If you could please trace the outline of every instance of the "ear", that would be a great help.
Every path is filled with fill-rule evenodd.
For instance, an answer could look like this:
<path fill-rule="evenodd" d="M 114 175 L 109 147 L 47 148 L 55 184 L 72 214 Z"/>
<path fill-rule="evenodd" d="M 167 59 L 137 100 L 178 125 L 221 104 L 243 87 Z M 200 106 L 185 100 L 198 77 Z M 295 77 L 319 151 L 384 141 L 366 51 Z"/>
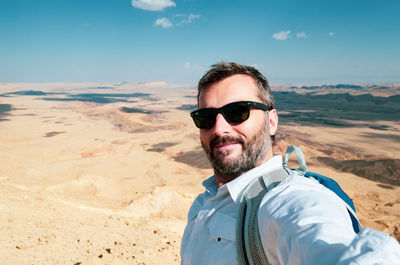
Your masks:
<path fill-rule="evenodd" d="M 270 136 L 275 135 L 276 132 L 278 127 L 278 117 L 276 109 L 273 109 L 268 111 L 268 116 L 267 116 L 269 120 L 269 132 Z"/>

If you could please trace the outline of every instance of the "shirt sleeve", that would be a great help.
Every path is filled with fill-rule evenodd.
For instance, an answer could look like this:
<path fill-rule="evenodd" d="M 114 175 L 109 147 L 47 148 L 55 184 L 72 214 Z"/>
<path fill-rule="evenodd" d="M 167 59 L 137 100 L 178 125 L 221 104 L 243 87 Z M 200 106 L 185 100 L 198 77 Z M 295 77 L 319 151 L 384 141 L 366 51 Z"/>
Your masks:
<path fill-rule="evenodd" d="M 376 264 L 385 265 L 400 264 L 400 246 L 398 242 L 393 238 L 387 234 L 370 228 L 365 228 L 357 235 L 343 254 L 340 258 L 338 265 L 371 265 Z"/>
<path fill-rule="evenodd" d="M 312 180 L 301 176 L 292 175 L 275 188 L 266 194 L 261 203 L 258 218 L 261 240 L 268 260 L 271 265 L 296 265 L 307 264 L 322 265 L 338 264 L 342 265 L 369 264 L 400 264 L 396 262 L 388 263 L 358 263 L 357 259 L 362 260 L 361 256 L 368 255 L 368 260 L 379 260 L 385 257 L 377 249 L 382 239 L 388 240 L 387 237 L 382 236 L 383 232 L 375 233 L 370 229 L 364 230 L 358 235 L 353 231 L 351 220 L 344 203 L 338 196 L 328 189 Z M 395 243 L 381 243 L 393 251 L 397 249 Z"/>

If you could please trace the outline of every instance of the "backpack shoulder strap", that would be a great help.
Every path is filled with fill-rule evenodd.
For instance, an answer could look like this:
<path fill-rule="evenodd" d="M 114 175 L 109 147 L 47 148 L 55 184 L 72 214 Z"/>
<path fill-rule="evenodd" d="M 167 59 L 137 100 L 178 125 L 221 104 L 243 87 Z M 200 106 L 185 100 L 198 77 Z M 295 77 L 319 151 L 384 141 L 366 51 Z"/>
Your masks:
<path fill-rule="evenodd" d="M 295 171 L 302 175 L 305 175 L 307 168 L 304 156 L 300 148 L 296 146 L 292 145 L 287 148 L 285 157 L 283 163 L 283 167 L 286 168 L 287 168 L 287 164 L 289 160 L 291 153 L 294 151 L 297 158 L 297 160 L 299 164 L 299 168 L 295 169 Z"/>
<path fill-rule="evenodd" d="M 267 265 L 269 264 L 265 255 L 259 233 L 258 220 L 258 210 L 261 202 L 265 194 L 279 184 L 289 173 L 283 167 L 261 176 L 252 181 L 245 189 L 239 203 L 239 209 L 237 231 L 237 251 L 240 265 Z"/>
<path fill-rule="evenodd" d="M 259 177 L 252 181 L 245 189 L 240 200 L 239 207 L 237 234 L 237 251 L 240 265 L 269 265 L 264 251 L 259 233 L 258 219 L 258 210 L 261 202 L 265 194 L 270 190 L 277 186 L 283 179 L 289 175 L 292 170 L 286 167 L 289 160 L 290 154 L 294 151 L 298 160 L 299 168 L 294 171 L 299 174 L 304 175 L 306 171 L 306 165 L 303 153 L 302 153 L 300 148 L 296 146 L 289 146 L 286 152 L 285 158 L 282 167 Z"/>

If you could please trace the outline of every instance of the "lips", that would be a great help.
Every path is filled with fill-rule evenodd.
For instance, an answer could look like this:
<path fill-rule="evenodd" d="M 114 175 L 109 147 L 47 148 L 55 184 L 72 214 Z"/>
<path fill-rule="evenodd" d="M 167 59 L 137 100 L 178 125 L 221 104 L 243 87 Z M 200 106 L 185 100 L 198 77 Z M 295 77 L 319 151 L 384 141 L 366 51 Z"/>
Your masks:
<path fill-rule="evenodd" d="M 234 142 L 230 142 L 228 143 L 224 143 L 216 145 L 214 148 L 219 149 L 225 149 L 233 146 L 238 144 L 240 143 Z"/>
<path fill-rule="evenodd" d="M 243 141 L 239 138 L 227 136 L 223 137 L 216 137 L 210 142 L 210 146 L 211 150 L 227 150 L 235 146 L 236 145 L 242 145 L 243 143 Z"/>

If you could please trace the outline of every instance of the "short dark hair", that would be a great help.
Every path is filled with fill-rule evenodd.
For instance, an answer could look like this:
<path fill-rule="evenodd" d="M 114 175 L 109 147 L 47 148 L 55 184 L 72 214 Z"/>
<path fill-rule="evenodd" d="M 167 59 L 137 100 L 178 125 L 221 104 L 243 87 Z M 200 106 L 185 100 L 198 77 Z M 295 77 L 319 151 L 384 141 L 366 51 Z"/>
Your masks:
<path fill-rule="evenodd" d="M 261 74 L 258 70 L 253 67 L 230 62 L 221 61 L 217 63 L 212 65 L 210 70 L 201 78 L 198 84 L 198 93 L 197 98 L 199 101 L 199 96 L 202 90 L 209 87 L 209 86 L 233 75 L 240 74 L 248 75 L 253 78 L 257 85 L 259 89 L 258 96 L 263 103 L 267 105 L 270 110 L 274 108 L 274 101 L 272 92 L 268 84 L 266 77 Z"/>

